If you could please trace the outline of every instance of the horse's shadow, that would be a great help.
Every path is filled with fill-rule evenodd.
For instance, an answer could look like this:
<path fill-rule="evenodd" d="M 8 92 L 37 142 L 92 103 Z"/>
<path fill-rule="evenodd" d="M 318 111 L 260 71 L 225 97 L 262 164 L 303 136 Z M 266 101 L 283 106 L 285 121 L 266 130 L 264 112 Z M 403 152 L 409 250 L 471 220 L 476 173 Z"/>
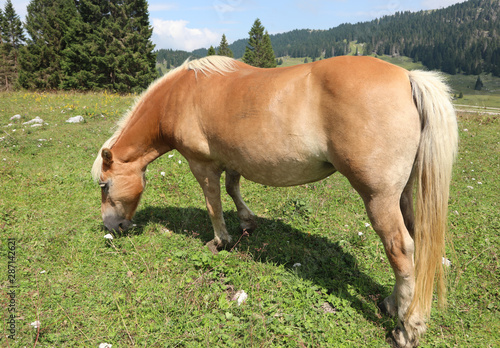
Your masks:
<path fill-rule="evenodd" d="M 226 211 L 224 215 L 228 229 L 234 240 L 238 242 L 240 250 L 247 250 L 254 260 L 260 262 L 271 262 L 282 265 L 291 270 L 299 276 L 327 289 L 331 293 L 350 302 L 352 307 L 368 320 L 383 326 L 388 332 L 394 324 L 391 318 L 382 318 L 376 308 L 376 302 L 389 295 L 388 288 L 381 285 L 359 269 L 356 259 L 342 248 L 339 242 L 333 242 L 323 237 L 311 234 L 298 230 L 279 220 L 272 220 L 264 218 L 257 218 L 258 228 L 248 237 L 239 238 L 242 234 L 238 227 L 239 221 L 235 211 Z M 161 207 L 149 206 L 138 211 L 134 219 L 137 225 L 132 234 L 142 234 L 147 223 L 152 222 L 160 223 L 173 232 L 195 237 L 206 243 L 213 239 L 213 229 L 206 210 L 194 208 Z"/>

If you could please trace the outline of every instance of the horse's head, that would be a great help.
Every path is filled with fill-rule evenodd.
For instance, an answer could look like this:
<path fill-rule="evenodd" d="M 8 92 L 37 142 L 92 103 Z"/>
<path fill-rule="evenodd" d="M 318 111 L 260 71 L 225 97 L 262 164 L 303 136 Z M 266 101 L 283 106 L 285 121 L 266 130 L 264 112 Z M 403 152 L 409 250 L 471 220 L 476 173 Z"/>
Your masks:
<path fill-rule="evenodd" d="M 102 165 L 98 179 L 101 188 L 102 200 L 101 209 L 104 226 L 110 231 L 121 232 L 126 230 L 132 225 L 131 220 L 136 210 L 145 186 L 144 170 L 138 162 L 124 162 L 114 159 L 112 151 L 106 147 L 101 150 Z"/>

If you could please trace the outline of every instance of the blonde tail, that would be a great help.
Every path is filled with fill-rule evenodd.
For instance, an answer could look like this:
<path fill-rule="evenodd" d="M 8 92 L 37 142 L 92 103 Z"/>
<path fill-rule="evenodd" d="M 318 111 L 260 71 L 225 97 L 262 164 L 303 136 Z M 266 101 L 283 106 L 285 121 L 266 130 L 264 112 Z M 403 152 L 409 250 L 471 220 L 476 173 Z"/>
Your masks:
<path fill-rule="evenodd" d="M 444 272 L 442 261 L 445 249 L 445 236 L 447 228 L 447 212 L 452 166 L 457 153 L 458 145 L 458 132 L 455 111 L 450 99 L 450 89 L 443 81 L 442 76 L 435 72 L 417 71 L 411 71 L 409 74 L 414 100 L 420 115 L 422 130 L 420 143 L 414 170 L 416 177 L 416 202 L 414 238 L 415 246 L 415 269 L 416 277 L 414 298 L 407 312 L 407 318 L 419 307 L 423 315 L 428 317 L 430 313 L 435 277 L 437 281 L 438 298 L 440 305 L 444 306 L 446 290 Z"/>

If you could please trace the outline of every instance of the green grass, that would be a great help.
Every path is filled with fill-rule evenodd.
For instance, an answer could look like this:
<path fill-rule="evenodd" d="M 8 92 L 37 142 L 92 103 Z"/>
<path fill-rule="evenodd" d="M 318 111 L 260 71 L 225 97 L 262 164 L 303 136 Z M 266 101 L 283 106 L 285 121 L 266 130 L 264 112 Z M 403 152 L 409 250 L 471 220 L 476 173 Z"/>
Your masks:
<path fill-rule="evenodd" d="M 96 347 L 104 341 L 114 346 L 209 347 L 385 347 L 385 337 L 396 321 L 379 314 L 376 303 L 391 293 L 394 278 L 376 233 L 364 224 L 368 221 L 360 198 L 341 175 L 335 175 L 320 182 L 292 188 L 271 188 L 242 180 L 242 194 L 258 217 L 259 228 L 249 237 L 242 237 L 232 251 L 212 255 L 204 244 L 214 237 L 202 194 L 185 161 L 176 151 L 171 158 L 165 156 L 148 166 L 148 185 L 135 219 L 136 227 L 127 235 L 105 242 L 100 215 L 100 193 L 89 172 L 98 149 L 111 134 L 113 125 L 133 102 L 134 98 L 103 94 L 0 93 L 0 193 L 0 237 L 1 347 Z M 459 117 L 460 151 L 454 171 L 450 202 L 450 233 L 454 240 L 448 256 L 452 263 L 449 274 L 449 307 L 442 312 L 434 308 L 427 333 L 420 344 L 424 347 L 496 347 L 500 341 L 499 283 L 500 208 L 498 198 L 500 186 L 500 118 L 494 115 L 463 114 Z M 8 237 L 16 239 L 16 339 L 6 339 L 6 323 L 8 316 Z M 236 240 L 240 237 L 236 212 L 229 197 L 224 194 L 225 217 L 230 232 Z M 248 300 L 240 306 L 230 300 L 239 289 L 248 293 Z M 21 124 L 39 115 L 48 124 L 34 128 Z M 84 116 L 85 124 L 69 124 L 64 121 L 75 114 Z M 39 332 L 29 324 L 36 320 L 42 322 Z M 15 113 L 23 116 L 20 121 L 8 121 Z"/>

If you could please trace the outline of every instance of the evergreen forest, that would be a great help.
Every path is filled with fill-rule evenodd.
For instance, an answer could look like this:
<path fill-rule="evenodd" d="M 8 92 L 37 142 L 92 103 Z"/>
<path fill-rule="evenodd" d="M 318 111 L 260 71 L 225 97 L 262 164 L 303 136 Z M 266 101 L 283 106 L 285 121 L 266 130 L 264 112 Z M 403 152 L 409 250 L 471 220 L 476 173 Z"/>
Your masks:
<path fill-rule="evenodd" d="M 107 90 L 122 93 L 139 92 L 148 86 L 158 75 L 156 69 L 156 55 L 151 41 L 152 29 L 149 22 L 148 5 L 147 0 L 31 0 L 28 5 L 24 28 L 29 35 L 25 38 L 22 30 L 15 31 L 21 24 L 19 17 L 11 8 L 11 0 L 7 0 L 5 10 L 0 13 L 1 34 L 0 49 L 0 90 L 8 90 L 14 86 L 27 89 L 48 90 L 66 89 L 71 90 Z"/>
<path fill-rule="evenodd" d="M 363 51 L 356 52 L 361 55 L 398 55 L 410 57 L 415 61 L 420 61 L 430 70 L 441 70 L 450 74 L 460 73 L 477 75 L 481 73 L 491 73 L 496 76 L 500 76 L 500 0 L 470 0 L 446 8 L 432 11 L 400 12 L 371 21 L 354 24 L 343 24 L 328 30 L 317 30 L 303 29 L 270 36 L 273 49 L 276 57 L 289 56 L 293 58 L 308 57 L 317 59 L 356 53 L 351 52 L 351 41 L 362 45 Z M 244 54 L 248 39 L 240 39 L 229 45 L 236 58 L 241 58 Z M 192 51 L 195 56 L 205 56 L 206 49 Z"/>

